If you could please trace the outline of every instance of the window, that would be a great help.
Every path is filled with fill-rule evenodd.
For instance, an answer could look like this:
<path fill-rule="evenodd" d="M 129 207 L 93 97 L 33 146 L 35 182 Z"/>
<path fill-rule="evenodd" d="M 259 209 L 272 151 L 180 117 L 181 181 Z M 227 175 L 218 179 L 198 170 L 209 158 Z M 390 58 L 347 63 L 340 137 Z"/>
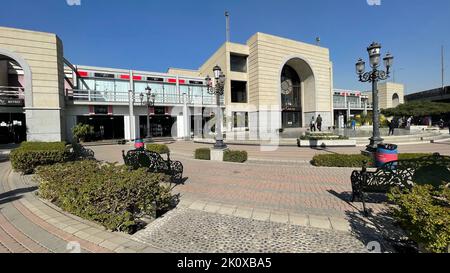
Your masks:
<path fill-rule="evenodd" d="M 233 112 L 233 120 L 234 128 L 247 128 L 248 126 L 248 112 Z"/>
<path fill-rule="evenodd" d="M 231 81 L 231 102 L 234 103 L 247 103 L 247 82 L 243 81 Z"/>
<path fill-rule="evenodd" d="M 246 73 L 247 71 L 247 56 L 239 55 L 231 53 L 230 56 L 230 65 L 231 71 L 238 72 L 242 72 Z"/>

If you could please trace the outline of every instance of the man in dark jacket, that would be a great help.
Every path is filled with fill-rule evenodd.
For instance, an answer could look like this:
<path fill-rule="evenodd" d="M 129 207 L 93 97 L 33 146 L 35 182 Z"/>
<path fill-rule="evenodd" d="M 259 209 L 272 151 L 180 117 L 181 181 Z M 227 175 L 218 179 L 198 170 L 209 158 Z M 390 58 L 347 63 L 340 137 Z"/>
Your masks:
<path fill-rule="evenodd" d="M 320 114 L 319 114 L 316 120 L 317 128 L 319 132 L 321 131 L 322 127 L 322 118 Z"/>

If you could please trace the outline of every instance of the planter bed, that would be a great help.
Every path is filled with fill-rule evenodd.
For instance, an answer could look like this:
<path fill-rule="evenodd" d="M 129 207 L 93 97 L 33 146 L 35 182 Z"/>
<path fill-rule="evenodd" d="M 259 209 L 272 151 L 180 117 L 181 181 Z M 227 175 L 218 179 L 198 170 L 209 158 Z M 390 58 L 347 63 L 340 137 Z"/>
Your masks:
<path fill-rule="evenodd" d="M 333 140 L 300 140 L 299 138 L 298 142 L 298 146 L 301 147 L 355 147 L 356 145 L 356 140 L 349 139 L 347 140 L 337 140 L 339 139 Z"/>

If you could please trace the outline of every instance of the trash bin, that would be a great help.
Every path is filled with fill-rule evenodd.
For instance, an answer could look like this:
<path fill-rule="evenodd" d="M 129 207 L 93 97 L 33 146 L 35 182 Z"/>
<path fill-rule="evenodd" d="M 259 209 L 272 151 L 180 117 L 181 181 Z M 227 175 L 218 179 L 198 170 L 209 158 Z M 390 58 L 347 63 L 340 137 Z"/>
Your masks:
<path fill-rule="evenodd" d="M 376 167 L 381 167 L 386 163 L 399 160 L 398 159 L 398 146 L 394 144 L 379 144 L 377 150 L 375 158 L 375 161 Z"/>
<path fill-rule="evenodd" d="M 136 139 L 135 142 L 134 146 L 137 150 L 138 149 L 144 148 L 144 140 L 142 139 Z"/>

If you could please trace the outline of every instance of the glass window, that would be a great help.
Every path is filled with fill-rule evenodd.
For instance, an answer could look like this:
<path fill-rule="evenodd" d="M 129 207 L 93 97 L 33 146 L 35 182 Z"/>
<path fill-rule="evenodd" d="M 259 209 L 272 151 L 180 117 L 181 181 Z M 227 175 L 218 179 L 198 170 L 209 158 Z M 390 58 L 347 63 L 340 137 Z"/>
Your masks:
<path fill-rule="evenodd" d="M 247 71 L 247 56 L 240 55 L 231 53 L 230 56 L 230 67 L 231 71 L 238 72 L 242 72 L 246 73 Z"/>
<path fill-rule="evenodd" d="M 236 103 L 246 103 L 247 101 L 247 82 L 243 81 L 231 81 L 231 102 Z"/>
<path fill-rule="evenodd" d="M 115 88 L 116 92 L 127 93 L 128 93 L 129 89 L 130 89 L 129 86 L 129 81 L 115 81 Z"/>
<path fill-rule="evenodd" d="M 233 112 L 233 120 L 234 128 L 247 128 L 248 126 L 248 112 Z"/>
<path fill-rule="evenodd" d="M 343 96 L 338 95 L 334 95 L 334 99 L 333 97 L 334 103 L 334 107 L 337 108 L 346 108 L 345 105 L 345 97 Z"/>

